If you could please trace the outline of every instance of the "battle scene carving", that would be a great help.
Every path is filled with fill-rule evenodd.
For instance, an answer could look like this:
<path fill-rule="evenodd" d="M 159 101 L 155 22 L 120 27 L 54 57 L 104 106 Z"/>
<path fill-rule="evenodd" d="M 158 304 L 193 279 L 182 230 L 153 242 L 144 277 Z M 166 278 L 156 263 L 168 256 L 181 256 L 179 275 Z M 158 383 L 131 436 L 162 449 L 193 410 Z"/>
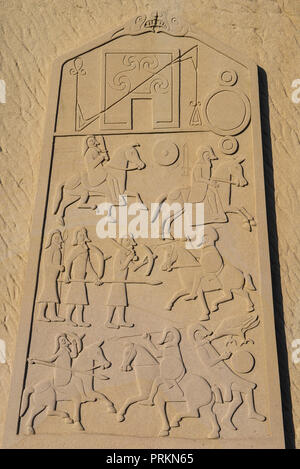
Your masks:
<path fill-rule="evenodd" d="M 269 248 L 259 235 L 266 223 L 260 207 L 264 194 L 256 192 L 258 152 L 253 134 L 257 116 L 253 110 L 257 104 L 250 85 L 254 75 L 246 63 L 194 33 L 185 22 L 166 13 L 155 13 L 151 15 L 139 16 L 109 35 L 97 45 L 75 53 L 60 66 L 61 78 L 56 84 L 58 88 L 57 115 L 46 157 L 52 160 L 47 197 L 41 222 L 40 254 L 34 277 L 35 287 L 26 316 L 33 319 L 27 329 L 24 376 L 16 394 L 19 400 L 14 419 L 17 435 L 28 438 L 45 435 L 81 434 L 196 440 L 204 447 L 211 439 L 234 447 L 237 441 L 265 440 L 273 431 L 273 411 L 270 404 L 273 383 L 266 372 L 269 353 L 276 360 L 275 350 L 265 349 L 266 334 L 273 334 L 273 321 L 266 307 L 269 271 L 262 271 L 261 253 Z M 201 239 L 192 239 L 184 233 L 178 238 L 175 229 L 187 219 L 187 207 L 195 208 L 198 203 L 203 207 L 203 218 L 190 221 L 189 229 L 202 229 Z M 99 235 L 102 217 L 107 216 L 113 235 L 105 237 Z M 155 234 L 143 231 L 142 224 L 145 219 L 155 227 Z"/>

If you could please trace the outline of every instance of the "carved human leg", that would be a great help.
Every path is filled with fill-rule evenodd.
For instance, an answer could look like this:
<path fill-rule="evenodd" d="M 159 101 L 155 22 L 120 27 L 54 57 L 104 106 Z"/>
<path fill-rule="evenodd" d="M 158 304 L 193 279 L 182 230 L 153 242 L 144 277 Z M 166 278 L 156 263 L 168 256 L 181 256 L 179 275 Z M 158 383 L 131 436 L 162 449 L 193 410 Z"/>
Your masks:
<path fill-rule="evenodd" d="M 237 410 L 243 402 L 243 400 L 240 392 L 238 391 L 233 391 L 233 397 L 231 402 L 226 405 L 228 405 L 227 410 L 223 417 L 221 421 L 221 428 L 226 427 L 229 429 L 233 430 L 237 430 L 237 427 L 233 424 L 232 420 L 233 416 Z"/>
<path fill-rule="evenodd" d="M 84 431 L 84 428 L 82 424 L 81 423 L 81 397 L 77 396 L 72 398 L 74 412 L 73 416 L 73 420 L 75 428 L 79 431 Z"/>
<path fill-rule="evenodd" d="M 64 318 L 60 318 L 57 314 L 56 305 L 56 303 L 51 302 L 53 303 L 48 303 L 48 317 L 51 322 L 64 322 Z"/>
<path fill-rule="evenodd" d="M 266 417 L 256 412 L 255 407 L 254 401 L 254 397 L 253 393 L 254 393 L 253 389 L 250 389 L 245 395 L 245 403 L 248 409 L 248 418 L 250 419 L 254 419 L 259 421 L 262 422 L 266 420 Z"/>
<path fill-rule="evenodd" d="M 168 436 L 170 431 L 170 427 L 167 415 L 166 408 L 166 402 L 164 398 L 160 392 L 156 397 L 155 403 L 160 413 L 162 424 L 162 426 L 158 435 L 158 436 L 163 437 Z"/>
<path fill-rule="evenodd" d="M 47 303 L 38 303 L 39 306 L 38 307 L 37 319 L 40 321 L 50 322 L 50 320 L 46 317 Z"/>
<path fill-rule="evenodd" d="M 68 304 L 66 309 L 65 316 L 65 325 L 71 325 L 75 327 L 78 325 L 76 323 L 72 321 L 72 315 L 76 305 Z"/>
<path fill-rule="evenodd" d="M 126 307 L 124 306 L 118 306 L 117 305 L 115 314 L 116 320 L 116 322 L 119 327 L 126 327 L 130 328 L 134 326 L 134 324 L 132 323 L 126 322 L 125 316 L 126 312 Z"/>
<path fill-rule="evenodd" d="M 211 439 L 215 439 L 219 438 L 220 434 L 219 436 L 220 430 L 221 430 L 218 422 L 217 417 L 213 409 L 215 402 L 215 401 L 213 398 L 212 401 L 207 407 L 207 411 L 208 417 L 210 421 L 211 425 L 211 430 L 207 437 Z"/>
<path fill-rule="evenodd" d="M 91 325 L 90 323 L 84 322 L 83 316 L 84 310 L 84 305 L 76 305 L 75 310 L 75 312 L 77 320 L 77 326 L 80 327 L 90 327 Z"/>

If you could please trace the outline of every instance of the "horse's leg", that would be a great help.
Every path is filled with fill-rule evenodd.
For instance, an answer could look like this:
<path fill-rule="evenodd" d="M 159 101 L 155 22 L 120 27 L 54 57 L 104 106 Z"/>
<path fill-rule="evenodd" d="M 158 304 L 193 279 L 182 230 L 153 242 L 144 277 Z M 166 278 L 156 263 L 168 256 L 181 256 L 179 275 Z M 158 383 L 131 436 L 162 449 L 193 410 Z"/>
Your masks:
<path fill-rule="evenodd" d="M 84 431 L 84 428 L 82 424 L 81 423 L 81 396 L 77 395 L 79 396 L 73 396 L 72 401 L 74 410 L 73 419 L 74 424 L 75 428 L 79 431 Z"/>
<path fill-rule="evenodd" d="M 251 232 L 252 230 L 252 226 L 256 226 L 256 223 L 253 216 L 248 213 L 245 209 L 230 205 L 225 208 L 225 213 L 232 213 L 240 215 L 243 219 L 243 227 L 246 229 Z"/>
<path fill-rule="evenodd" d="M 70 194 L 68 194 L 66 190 L 65 190 L 63 199 L 61 203 L 58 211 L 57 214 L 58 219 L 60 224 L 64 226 L 64 221 L 65 211 L 68 206 L 71 205 L 76 202 L 80 199 L 80 195 Z"/>
<path fill-rule="evenodd" d="M 210 311 L 207 305 L 206 299 L 205 297 L 205 293 L 201 287 L 198 290 L 198 299 L 200 303 L 201 307 L 201 312 L 199 320 L 204 321 L 204 320 L 208 320 L 209 318 Z"/>
<path fill-rule="evenodd" d="M 247 211 L 245 207 L 241 207 L 240 209 L 242 213 L 246 216 L 249 221 L 251 226 L 256 226 L 257 224 L 255 220 L 254 216 L 253 216 Z"/>
<path fill-rule="evenodd" d="M 199 404 L 197 403 L 186 402 L 185 409 L 181 413 L 177 413 L 172 420 L 171 424 L 169 425 L 172 427 L 177 427 L 180 425 L 180 421 L 184 418 L 198 418 L 199 416 L 199 407 L 198 409 Z"/>
<path fill-rule="evenodd" d="M 167 415 L 166 406 L 166 402 L 161 393 L 162 392 L 158 392 L 157 397 L 156 395 L 155 403 L 157 406 L 161 415 L 162 425 L 161 429 L 158 435 L 159 437 L 163 437 L 168 436 L 170 431 L 170 427 Z"/>
<path fill-rule="evenodd" d="M 183 215 L 184 210 L 182 207 L 180 210 L 172 215 L 171 216 L 169 212 L 168 215 L 168 216 L 162 220 L 162 239 L 165 239 L 170 237 L 171 226 L 177 218 L 178 218 Z M 168 229 L 168 232 L 165 230 Z"/>
<path fill-rule="evenodd" d="M 63 420 L 64 418 L 64 423 L 68 423 L 69 424 L 73 423 L 73 422 L 68 413 L 63 411 L 56 410 L 51 404 L 47 409 L 47 416 L 57 416 L 62 418 Z"/>
<path fill-rule="evenodd" d="M 105 402 L 107 411 L 109 413 L 116 413 L 116 410 L 114 406 L 113 402 L 108 399 L 106 395 L 98 391 L 92 391 L 92 392 L 88 394 L 88 401 L 91 397 L 92 400 L 97 400 L 101 401 L 102 400 Z"/>
<path fill-rule="evenodd" d="M 125 416 L 127 411 L 130 406 L 143 400 L 146 400 L 148 396 L 148 392 L 143 392 L 145 393 L 141 393 L 138 395 L 128 398 L 119 410 L 116 415 L 118 421 L 121 422 L 125 420 Z"/>
<path fill-rule="evenodd" d="M 27 419 L 25 424 L 24 433 L 27 435 L 31 435 L 35 434 L 34 425 L 34 420 L 38 414 L 45 410 L 46 406 L 43 402 L 38 403 L 37 404 L 36 399 L 32 398 L 32 408 L 29 409 L 28 419 Z"/>
<path fill-rule="evenodd" d="M 224 289 L 223 291 L 222 289 L 222 293 L 221 297 L 220 297 L 212 303 L 211 310 L 213 312 L 218 310 L 219 308 L 219 304 L 229 301 L 233 299 L 233 294 L 231 290 Z"/>
<path fill-rule="evenodd" d="M 234 294 L 235 293 L 241 297 L 244 298 L 247 304 L 247 311 L 250 312 L 254 311 L 254 304 L 251 299 L 249 292 L 244 288 L 234 290 Z"/>
<path fill-rule="evenodd" d="M 189 294 L 189 290 L 185 289 L 182 289 L 175 293 L 171 299 L 169 301 L 165 307 L 165 309 L 171 311 L 176 301 L 180 298 Z"/>

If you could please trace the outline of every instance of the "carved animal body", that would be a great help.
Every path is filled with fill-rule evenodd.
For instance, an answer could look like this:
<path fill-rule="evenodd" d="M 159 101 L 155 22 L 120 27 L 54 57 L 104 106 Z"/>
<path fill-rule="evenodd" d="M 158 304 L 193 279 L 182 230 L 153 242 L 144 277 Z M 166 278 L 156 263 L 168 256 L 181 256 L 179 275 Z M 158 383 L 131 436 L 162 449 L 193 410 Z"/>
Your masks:
<path fill-rule="evenodd" d="M 221 263 L 220 268 L 214 272 L 210 271 L 202 273 L 199 284 L 198 292 L 197 292 L 201 310 L 201 320 L 208 319 L 210 312 L 218 310 L 220 304 L 233 299 L 234 293 L 245 299 L 248 311 L 253 311 L 254 305 L 250 297 L 249 292 L 256 289 L 249 274 L 245 274 L 239 269 L 223 259 L 219 252 Z M 167 304 L 165 309 L 171 310 L 176 302 L 181 298 L 190 295 L 195 281 L 195 276 L 199 275 L 196 270 L 201 268 L 201 266 L 189 250 L 188 250 L 180 243 L 175 243 L 167 248 L 166 259 L 162 267 L 165 270 L 171 271 L 178 263 L 178 275 L 182 288 L 174 294 Z M 208 292 L 222 290 L 222 295 L 214 301 L 210 310 L 207 304 L 205 294 Z"/>
<path fill-rule="evenodd" d="M 220 428 L 215 414 L 213 408 L 215 402 L 214 395 L 209 384 L 203 377 L 187 372 L 183 377 L 178 384 L 184 395 L 178 393 L 178 388 L 174 387 L 170 389 L 166 389 L 162 385 L 159 389 L 155 399 L 155 403 L 159 410 L 162 426 L 158 436 L 168 436 L 171 428 L 178 426 L 181 419 L 188 417 L 200 417 L 199 409 L 204 408 L 211 425 L 211 430 L 207 438 L 219 438 L 219 434 Z M 158 360 L 154 357 L 148 349 L 143 346 L 132 343 L 129 343 L 124 349 L 121 369 L 128 372 L 133 369 L 132 365 L 134 361 L 134 369 L 139 392 L 126 400 L 117 413 L 117 418 L 119 422 L 124 421 L 129 407 L 146 399 L 149 395 L 154 380 L 159 374 L 160 369 Z M 168 419 L 166 405 L 167 402 L 185 402 L 186 406 L 184 411 L 180 414 L 177 414 L 170 424 Z"/>
<path fill-rule="evenodd" d="M 211 181 L 215 181 L 216 185 L 215 189 L 219 213 L 217 217 L 210 214 L 209 208 L 206 203 L 206 198 L 204 199 L 205 213 L 204 224 L 219 223 L 223 223 L 228 221 L 227 213 L 232 213 L 239 214 L 243 220 L 243 227 L 252 232 L 252 227 L 256 225 L 255 219 L 244 207 L 240 207 L 232 204 L 232 186 L 245 187 L 248 183 L 244 176 L 242 164 L 243 158 L 233 157 L 228 158 L 213 170 Z M 182 215 L 184 211 L 183 204 L 190 202 L 190 197 L 193 189 L 190 186 L 178 188 L 170 192 L 162 194 L 157 200 L 158 206 L 157 210 L 153 214 L 152 220 L 155 221 L 161 210 L 162 213 L 162 238 L 166 237 L 168 233 L 167 230 L 174 220 Z M 164 202 L 170 205 L 178 203 L 182 206 L 172 216 L 168 211 L 164 211 Z"/>
<path fill-rule="evenodd" d="M 56 385 L 53 379 L 44 380 L 32 386 L 25 388 L 23 395 L 20 416 L 23 416 L 28 413 L 24 431 L 26 435 L 35 434 L 34 425 L 35 416 L 46 410 L 46 416 L 57 416 L 63 419 L 63 423 L 74 424 L 75 429 L 81 431 L 85 429 L 81 423 L 80 410 L 81 404 L 89 401 L 102 400 L 105 402 L 108 412 L 115 412 L 113 404 L 104 394 L 93 389 L 93 378 L 92 371 L 95 367 L 104 369 L 108 368 L 111 364 L 105 357 L 101 346 L 97 343 L 86 347 L 75 361 L 71 371 L 66 369 L 60 369 L 60 376 L 65 375 L 65 384 L 60 386 Z M 72 419 L 67 412 L 61 411 L 56 409 L 56 405 L 58 401 L 72 401 L 74 408 Z"/>
<path fill-rule="evenodd" d="M 81 208 L 97 208 L 88 205 L 88 200 L 91 195 L 105 196 L 108 202 L 117 205 L 119 202 L 119 196 L 124 194 L 126 189 L 126 175 L 127 171 L 141 170 L 145 167 L 145 163 L 141 159 L 136 146 L 131 146 L 127 145 L 116 150 L 111 159 L 103 168 L 105 173 L 104 181 L 97 187 L 89 187 L 87 182 L 89 178 L 80 176 L 80 174 L 74 175 L 66 181 L 61 183 L 57 189 L 56 195 L 53 206 L 53 213 L 56 214 L 61 225 L 64 225 L 65 210 L 69 206 L 80 200 Z M 136 193 L 126 195 L 136 197 L 139 201 L 139 195 Z M 107 187 L 103 187 L 105 182 Z"/>

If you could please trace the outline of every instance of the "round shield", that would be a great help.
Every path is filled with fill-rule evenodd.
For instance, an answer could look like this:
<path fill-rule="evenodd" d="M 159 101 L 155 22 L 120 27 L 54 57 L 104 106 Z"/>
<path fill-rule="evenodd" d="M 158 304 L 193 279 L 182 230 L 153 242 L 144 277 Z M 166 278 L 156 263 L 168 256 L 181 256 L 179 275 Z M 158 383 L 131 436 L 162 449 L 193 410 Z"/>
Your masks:
<path fill-rule="evenodd" d="M 160 141 L 155 145 L 154 152 L 154 157 L 156 161 L 159 165 L 165 166 L 169 166 L 175 163 L 177 160 L 179 156 L 179 149 L 177 145 L 169 140 L 162 140 L 164 141 Z"/>
<path fill-rule="evenodd" d="M 239 373 L 249 373 L 253 368 L 255 364 L 255 360 L 253 356 L 250 352 L 243 350 L 239 350 L 232 355 L 231 360 L 231 365 L 234 371 L 238 372 Z"/>

